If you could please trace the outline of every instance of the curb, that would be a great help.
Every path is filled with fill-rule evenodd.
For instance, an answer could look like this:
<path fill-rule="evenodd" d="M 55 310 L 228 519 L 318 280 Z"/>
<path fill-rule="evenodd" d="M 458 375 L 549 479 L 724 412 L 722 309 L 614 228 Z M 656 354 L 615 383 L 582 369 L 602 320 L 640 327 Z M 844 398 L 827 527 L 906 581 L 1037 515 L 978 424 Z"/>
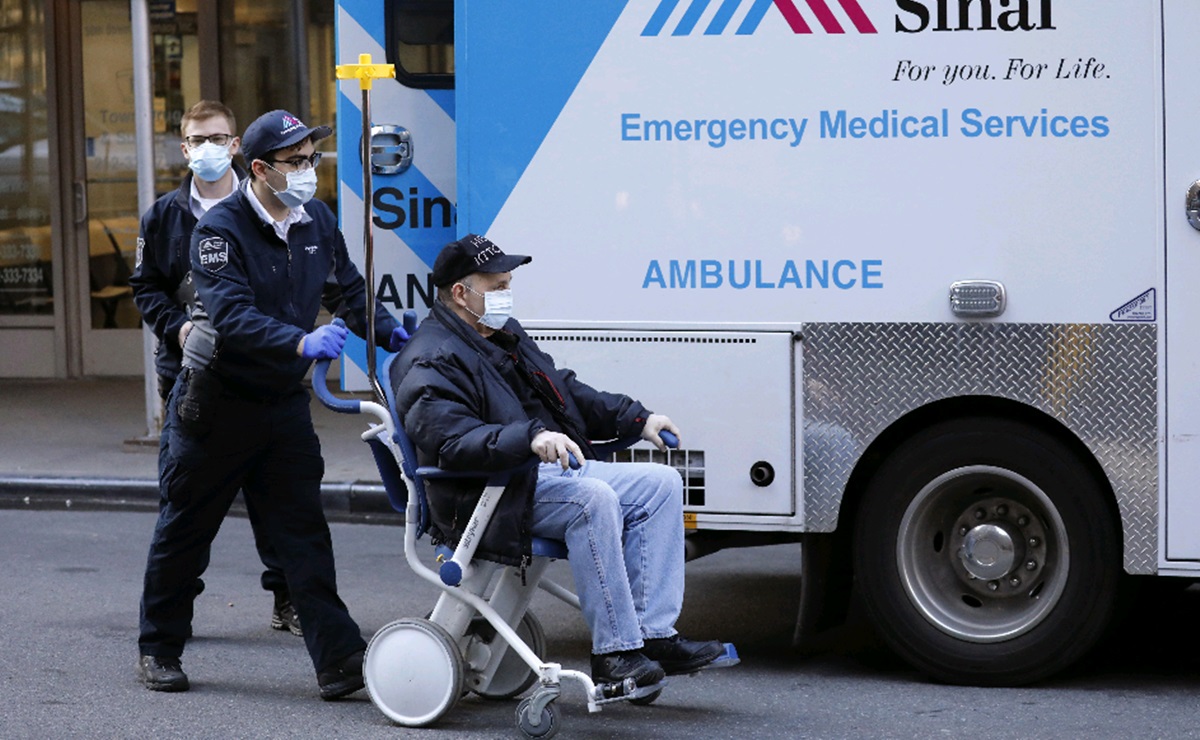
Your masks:
<path fill-rule="evenodd" d="M 157 480 L 83 477 L 0 476 L 0 509 L 111 511 L 157 511 L 160 500 Z M 403 522 L 403 514 L 393 509 L 382 484 L 361 481 L 347 482 L 326 482 L 321 484 L 321 499 L 327 518 L 332 521 L 385 524 L 399 524 Z M 245 516 L 245 508 L 240 495 L 231 508 L 232 513 Z"/>

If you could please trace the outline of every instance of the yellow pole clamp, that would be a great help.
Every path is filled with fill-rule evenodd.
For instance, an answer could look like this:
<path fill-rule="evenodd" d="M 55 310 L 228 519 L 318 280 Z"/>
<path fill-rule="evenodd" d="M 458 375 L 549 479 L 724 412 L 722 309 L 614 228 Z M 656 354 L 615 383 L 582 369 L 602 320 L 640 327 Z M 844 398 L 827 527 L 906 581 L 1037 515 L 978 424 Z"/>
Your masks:
<path fill-rule="evenodd" d="M 395 67 L 391 64 L 372 64 L 370 54 L 360 54 L 358 64 L 344 64 L 336 66 L 336 79 L 358 79 L 362 90 L 371 90 L 373 79 L 395 78 Z"/>

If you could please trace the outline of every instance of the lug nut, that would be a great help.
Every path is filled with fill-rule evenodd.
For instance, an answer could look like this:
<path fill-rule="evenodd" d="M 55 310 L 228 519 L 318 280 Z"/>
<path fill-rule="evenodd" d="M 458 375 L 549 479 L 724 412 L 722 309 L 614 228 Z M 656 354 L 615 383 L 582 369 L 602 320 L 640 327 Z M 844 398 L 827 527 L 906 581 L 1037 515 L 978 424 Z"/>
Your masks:
<path fill-rule="evenodd" d="M 1029 518 L 1023 515 L 1017 518 L 1017 523 L 1023 527 L 1029 525 Z"/>
<path fill-rule="evenodd" d="M 965 526 L 961 526 L 958 531 L 959 536 L 966 536 L 968 532 L 968 527 Z"/>
<path fill-rule="evenodd" d="M 975 510 L 974 515 L 977 520 L 981 520 L 985 518 L 986 512 L 982 508 Z"/>
<path fill-rule="evenodd" d="M 997 507 L 996 511 L 999 516 L 1006 516 L 1008 512 L 1008 507 L 1002 504 Z"/>
<path fill-rule="evenodd" d="M 1041 543 L 1040 539 L 1036 537 L 1031 537 L 1028 541 L 1029 547 L 1039 547 Z"/>
<path fill-rule="evenodd" d="M 1015 576 L 1010 578 L 1009 583 L 1010 586 L 1015 588 L 1020 586 L 1021 582 L 1019 578 Z"/>
<path fill-rule="evenodd" d="M 999 582 L 994 580 L 988 582 L 988 586 L 989 590 L 993 591 L 997 591 L 999 588 Z"/>
<path fill-rule="evenodd" d="M 1028 571 L 1032 571 L 1036 570 L 1038 565 L 1036 561 L 1031 559 L 1025 563 L 1025 569 Z"/>

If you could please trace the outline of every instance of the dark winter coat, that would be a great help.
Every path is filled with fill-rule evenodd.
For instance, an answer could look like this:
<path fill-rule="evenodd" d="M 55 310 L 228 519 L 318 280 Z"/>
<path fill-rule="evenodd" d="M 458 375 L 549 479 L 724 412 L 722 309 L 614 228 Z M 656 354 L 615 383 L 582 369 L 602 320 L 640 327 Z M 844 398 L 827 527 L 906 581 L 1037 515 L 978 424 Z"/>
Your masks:
<path fill-rule="evenodd" d="M 180 293 L 180 287 L 191 268 L 189 251 L 192 232 L 197 222 L 191 208 L 191 188 L 194 175 L 189 170 L 179 188 L 160 197 L 143 215 L 140 221 L 135 270 L 129 281 L 134 291 L 134 300 L 144 320 L 152 329 L 158 340 L 156 352 L 156 370 L 168 389 L 180 372 L 182 353 L 178 341 L 179 331 L 188 318 Z M 247 176 L 236 164 L 232 167 L 239 180 L 244 181 Z"/>
<path fill-rule="evenodd" d="M 502 331 L 509 333 L 508 350 L 481 336 L 442 303 L 437 304 L 393 364 L 389 380 L 396 391 L 396 403 L 406 431 L 418 450 L 418 463 L 456 471 L 502 471 L 532 459 L 531 442 L 540 431 L 548 428 L 575 436 L 576 431 L 594 441 L 640 435 L 650 411 L 629 396 L 599 391 L 578 380 L 571 369 L 557 368 L 551 356 L 541 351 L 516 320 L 511 318 Z M 514 477 L 506 488 L 476 553 L 479 557 L 507 564 L 519 564 L 530 552 L 530 526 L 536 466 Z M 483 479 L 445 479 L 425 482 L 431 511 L 431 537 L 456 545 L 484 487 Z M 563 418 L 531 416 L 528 402 L 529 390 L 516 371 L 514 354 L 518 354 L 530 371 L 544 373 L 561 396 Z"/>
<path fill-rule="evenodd" d="M 245 181 L 238 191 L 209 210 L 194 229 L 191 247 L 192 274 L 196 289 L 221 340 L 213 367 L 228 389 L 263 399 L 297 392 L 312 361 L 296 355 L 301 338 L 313 331 L 321 305 L 342 319 L 356 335 L 365 336 L 366 285 L 351 259 L 330 207 L 315 199 L 305 204 L 305 218 L 291 226 L 285 243 L 253 208 Z M 376 343 L 385 349 L 398 322 L 376 299 Z"/>

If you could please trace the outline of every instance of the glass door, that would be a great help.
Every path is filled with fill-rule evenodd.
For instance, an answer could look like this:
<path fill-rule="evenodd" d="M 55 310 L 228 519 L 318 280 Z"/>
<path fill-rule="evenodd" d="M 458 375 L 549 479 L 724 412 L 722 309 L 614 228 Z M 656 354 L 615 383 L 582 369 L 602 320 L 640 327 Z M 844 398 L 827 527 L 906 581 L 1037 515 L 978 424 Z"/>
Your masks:
<path fill-rule="evenodd" d="M 130 7 L 127 0 L 84 0 L 79 4 L 81 101 L 76 101 L 82 111 L 82 176 L 76 179 L 76 236 L 80 255 L 87 254 L 81 270 L 81 330 L 84 375 L 140 375 L 143 371 L 143 347 L 140 315 L 135 306 L 129 280 L 135 266 L 140 212 L 138 205 Z M 186 165 L 179 147 L 178 124 L 184 108 L 185 82 L 197 80 L 195 55 L 186 65 L 184 48 L 195 49 L 195 13 L 181 12 L 185 3 L 153 4 L 154 110 L 156 193 L 161 194 L 177 186 Z"/>
<path fill-rule="evenodd" d="M 56 269 L 52 239 L 48 154 L 49 133 L 44 12 L 42 4 L 28 0 L 0 0 L 0 329 L 4 334 L 5 359 L 0 364 L 5 375 L 27 375 L 36 364 L 41 372 L 53 372 L 53 364 L 48 357 L 29 358 L 28 347 L 13 339 L 24 329 L 39 330 L 49 340 L 54 322 Z"/>
<path fill-rule="evenodd" d="M 132 33 L 128 3 L 117 0 L 84 0 L 80 5 L 82 99 L 84 174 L 75 184 L 77 235 L 84 242 L 78 245 L 79 253 L 85 255 L 80 282 L 87 297 L 79 303 L 82 309 L 83 371 L 85 375 L 140 374 L 143 363 L 139 314 L 133 302 L 129 279 L 134 266 L 138 229 L 137 186 L 134 132 L 134 103 L 132 81 Z"/>

